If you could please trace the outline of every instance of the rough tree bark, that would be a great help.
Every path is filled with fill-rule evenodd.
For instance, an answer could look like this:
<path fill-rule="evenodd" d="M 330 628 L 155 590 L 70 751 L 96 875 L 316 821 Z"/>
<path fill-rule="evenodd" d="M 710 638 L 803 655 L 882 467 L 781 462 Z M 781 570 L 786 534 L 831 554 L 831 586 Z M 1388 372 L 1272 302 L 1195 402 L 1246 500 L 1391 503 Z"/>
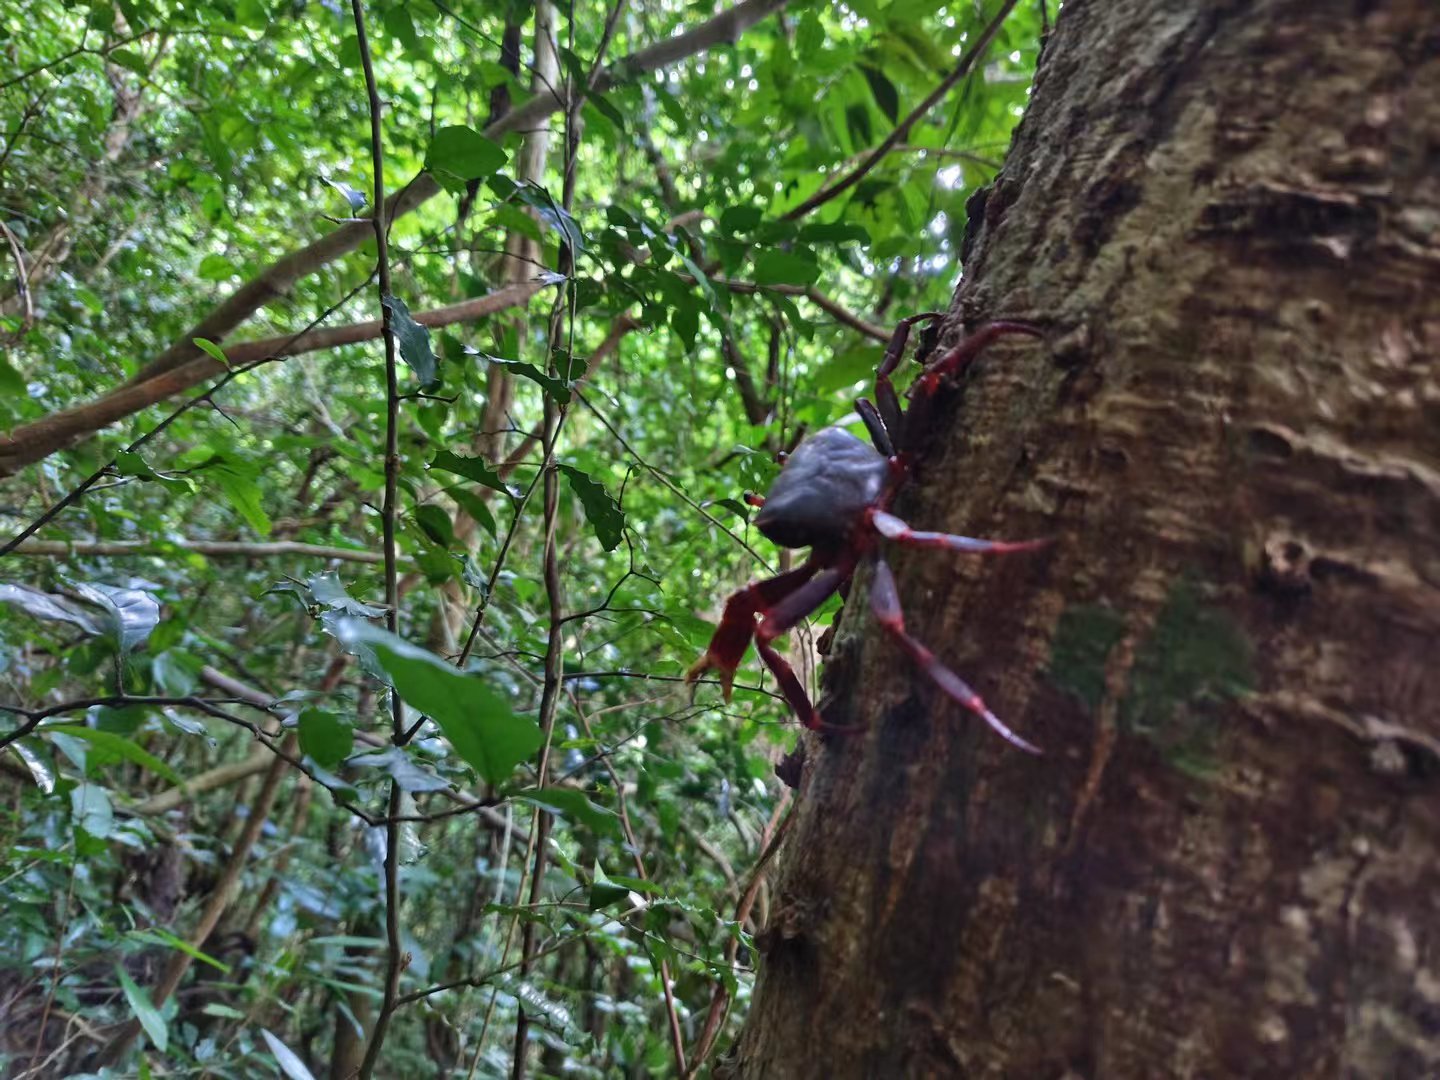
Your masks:
<path fill-rule="evenodd" d="M 739 1042 L 720 1069 L 736 1076 L 1437 1076 L 1440 1068 L 1440 381 L 1440 10 L 1433 0 L 1070 0 L 1046 46 L 1031 106 L 1000 179 L 975 205 L 956 317 L 1030 316 L 1048 329 L 1047 346 L 997 345 L 950 400 L 900 512 L 919 526 L 1001 536 L 1055 535 L 1053 550 L 977 563 L 921 551 L 893 556 L 912 629 L 973 679 L 998 714 L 1049 751 L 1041 760 L 1016 752 L 937 694 L 866 619 L 858 580 L 828 674 L 828 720 L 867 732 L 808 743 L 801 808 L 785 857 L 753 1006 Z"/>

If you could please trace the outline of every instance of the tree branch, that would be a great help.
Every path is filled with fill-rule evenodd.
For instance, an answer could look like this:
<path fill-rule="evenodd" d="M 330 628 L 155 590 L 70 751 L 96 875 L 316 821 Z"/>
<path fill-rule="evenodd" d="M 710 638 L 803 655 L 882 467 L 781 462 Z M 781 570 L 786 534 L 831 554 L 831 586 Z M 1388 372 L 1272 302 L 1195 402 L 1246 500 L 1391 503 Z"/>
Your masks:
<path fill-rule="evenodd" d="M 383 562 L 381 552 L 291 541 L 263 542 L 177 540 L 134 540 L 112 541 L 90 540 L 58 541 L 28 539 L 16 549 L 16 554 L 51 557 L 76 555 L 89 556 L 165 555 L 177 550 L 213 557 L 264 558 L 294 556 L 330 559 L 373 564 Z"/>

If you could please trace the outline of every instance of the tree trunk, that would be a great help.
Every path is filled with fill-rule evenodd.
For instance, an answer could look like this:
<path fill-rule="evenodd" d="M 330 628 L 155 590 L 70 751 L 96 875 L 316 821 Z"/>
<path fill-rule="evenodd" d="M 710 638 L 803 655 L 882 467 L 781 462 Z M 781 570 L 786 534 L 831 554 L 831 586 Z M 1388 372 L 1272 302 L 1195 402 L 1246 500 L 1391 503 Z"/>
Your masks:
<path fill-rule="evenodd" d="M 955 315 L 1030 317 L 1047 328 L 1046 345 L 997 345 L 947 400 L 899 513 L 919 527 L 1012 537 L 1053 534 L 1052 549 L 983 561 L 899 550 L 891 557 L 914 632 L 975 684 L 995 711 L 1048 755 L 1021 754 L 941 697 L 867 617 L 861 573 L 829 668 L 827 718 L 866 733 L 812 740 L 750 1016 L 723 1070 L 740 1077 L 986 1075 L 1037 1077 L 1440 1076 L 1440 386 L 1433 357 L 1440 340 L 1440 8 L 1431 0 L 1070 0 L 1046 46 L 1030 109 L 998 182 L 975 203 Z"/>

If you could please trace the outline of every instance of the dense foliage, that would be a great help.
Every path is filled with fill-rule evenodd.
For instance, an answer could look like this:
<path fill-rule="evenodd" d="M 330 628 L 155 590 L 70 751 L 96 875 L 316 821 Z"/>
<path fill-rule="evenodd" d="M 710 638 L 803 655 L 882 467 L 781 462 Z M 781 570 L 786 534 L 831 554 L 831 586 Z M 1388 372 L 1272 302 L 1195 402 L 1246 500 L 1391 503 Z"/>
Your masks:
<path fill-rule="evenodd" d="M 729 591 L 782 556 L 749 527 L 741 492 L 768 486 L 777 450 L 851 414 L 851 401 L 901 315 L 949 305 L 970 194 L 991 179 L 1025 102 L 1045 7 L 905 0 L 767 6 L 740 35 L 707 31 L 711 5 L 575 5 L 551 14 L 561 48 L 553 71 L 534 47 L 536 9 L 475 0 L 376 0 L 357 12 L 332 0 L 97 0 L 91 5 L 0 4 L 0 216 L 9 260 L 0 293 L 0 424 L 17 446 L 57 413 L 154 380 L 175 348 L 214 370 L 148 408 L 118 409 L 60 451 L 20 461 L 6 482 L 0 543 L 41 522 L 0 564 L 0 691 L 4 805 L 0 818 L 0 1058 L 14 1076 L 110 1069 L 117 1075 L 350 1075 L 371 1041 L 378 1075 L 510 1074 L 518 1025 L 542 1073 L 660 1075 L 709 1056 L 742 1016 L 766 893 L 756 871 L 783 818 L 789 793 L 773 773 L 793 729 L 760 666 L 748 663 L 730 704 L 708 683 L 691 699 L 682 681 Z M 427 169 L 442 189 L 389 229 L 387 314 L 401 353 L 397 393 L 389 396 L 380 334 L 282 359 L 241 344 L 380 319 L 368 65 L 383 109 L 383 183 L 392 194 Z M 292 286 L 259 290 L 241 328 L 197 333 L 211 311 L 278 261 L 345 229 L 364 233 L 352 250 L 307 262 Z M 384 563 L 387 414 L 396 405 L 396 606 L 391 609 Z M 511 132 L 502 120 L 548 86 L 592 88 L 581 106 Z M 529 303 L 422 329 L 424 313 L 519 286 Z M 813 681 L 812 640 L 835 613 L 832 602 L 789 649 Z M 1008 15 L 968 75 L 950 79 L 989 21 Z M 689 41 L 658 63 L 647 48 Z M 910 114 L 949 78 L 936 106 Z"/>

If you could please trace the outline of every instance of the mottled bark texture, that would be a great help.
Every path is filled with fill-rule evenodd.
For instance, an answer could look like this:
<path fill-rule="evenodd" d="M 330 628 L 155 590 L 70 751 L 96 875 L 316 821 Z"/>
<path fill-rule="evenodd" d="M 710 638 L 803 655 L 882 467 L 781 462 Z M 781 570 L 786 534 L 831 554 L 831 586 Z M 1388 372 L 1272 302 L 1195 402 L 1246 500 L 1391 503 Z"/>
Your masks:
<path fill-rule="evenodd" d="M 999 181 L 977 202 L 957 314 L 1032 317 L 1050 331 L 1046 345 L 997 345 L 950 397 L 899 513 L 918 526 L 1013 537 L 1055 535 L 1052 550 L 981 562 L 925 551 L 893 555 L 912 629 L 973 680 L 998 714 L 1049 751 L 1039 760 L 1015 751 L 938 695 L 865 617 L 858 580 L 827 677 L 827 720 L 867 731 L 809 742 L 800 816 L 787 848 L 750 1017 L 721 1070 L 737 1076 L 1415 1077 L 1440 1075 L 1440 393 L 1440 6 L 1432 0 L 1070 0 L 1046 46 L 1031 106 Z"/>

